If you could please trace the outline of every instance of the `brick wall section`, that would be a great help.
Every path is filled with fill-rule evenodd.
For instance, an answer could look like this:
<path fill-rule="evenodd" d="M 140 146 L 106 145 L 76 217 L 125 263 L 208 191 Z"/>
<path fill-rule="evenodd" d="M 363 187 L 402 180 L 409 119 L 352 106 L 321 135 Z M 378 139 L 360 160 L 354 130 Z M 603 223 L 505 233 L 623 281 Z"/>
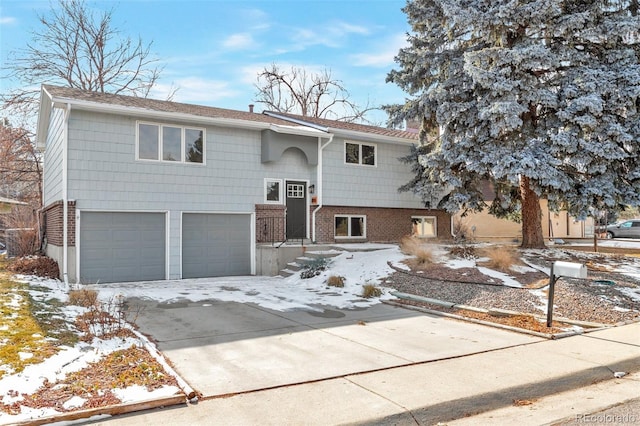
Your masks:
<path fill-rule="evenodd" d="M 316 243 L 329 243 L 338 241 L 361 242 L 365 241 L 372 242 L 397 242 L 403 237 L 411 234 L 412 228 L 411 216 L 437 216 L 437 238 L 446 240 L 451 238 L 451 216 L 442 210 L 422 209 L 349 207 L 333 206 L 323 206 L 316 216 Z M 366 240 L 352 239 L 335 239 L 334 230 L 334 216 L 343 214 L 354 215 L 366 215 Z"/>
<path fill-rule="evenodd" d="M 49 244 L 59 246 L 63 246 L 63 203 L 61 199 L 47 206 L 44 210 L 45 220 L 45 235 Z M 67 214 L 68 220 L 68 246 L 75 246 L 75 231 L 76 227 L 75 220 L 75 201 L 69 201 L 68 204 Z"/>
<path fill-rule="evenodd" d="M 285 240 L 285 205 L 259 204 L 255 204 L 256 218 L 256 242 L 260 243 L 279 242 Z"/>

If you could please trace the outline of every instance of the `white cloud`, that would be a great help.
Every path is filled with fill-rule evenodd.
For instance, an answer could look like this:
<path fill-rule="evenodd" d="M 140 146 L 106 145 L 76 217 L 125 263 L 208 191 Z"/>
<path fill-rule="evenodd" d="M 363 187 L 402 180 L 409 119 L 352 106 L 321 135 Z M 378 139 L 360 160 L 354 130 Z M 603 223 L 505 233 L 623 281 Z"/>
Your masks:
<path fill-rule="evenodd" d="M 285 32 L 291 34 L 290 40 L 293 42 L 291 46 L 278 49 L 278 53 L 284 53 L 303 50 L 308 47 L 320 45 L 332 48 L 339 48 L 346 44 L 349 36 L 354 35 L 365 36 L 371 34 L 367 27 L 356 25 L 341 21 L 331 21 L 322 24 L 318 27 L 314 28 L 306 27 L 295 27 L 285 29 Z"/>
<path fill-rule="evenodd" d="M 366 53 L 360 53 L 351 55 L 352 63 L 355 66 L 386 67 L 394 64 L 394 58 L 398 53 L 400 49 L 407 46 L 406 36 L 403 34 L 394 37 L 390 40 L 385 41 L 385 43 L 377 47 L 374 52 Z"/>
<path fill-rule="evenodd" d="M 238 92 L 229 86 L 229 82 L 217 80 L 208 80 L 197 77 L 186 77 L 174 81 L 170 84 L 158 83 L 152 91 L 151 97 L 157 99 L 166 99 L 173 89 L 177 87 L 178 89 L 172 100 L 176 102 L 191 103 L 206 105 L 214 105 L 224 99 L 232 98 L 237 96 Z"/>
<path fill-rule="evenodd" d="M 13 17 L 7 16 L 3 16 L 1 17 L 0 18 L 0 25 L 9 25 L 13 24 L 17 22 L 17 19 Z"/>
<path fill-rule="evenodd" d="M 223 41 L 222 45 L 226 48 L 235 50 L 248 49 L 256 46 L 256 43 L 251 34 L 247 33 L 237 33 L 228 37 Z"/>
<path fill-rule="evenodd" d="M 352 24 L 340 21 L 328 24 L 329 29 L 337 35 L 354 34 L 367 35 L 370 33 L 369 29 L 363 26 L 354 25 Z"/>

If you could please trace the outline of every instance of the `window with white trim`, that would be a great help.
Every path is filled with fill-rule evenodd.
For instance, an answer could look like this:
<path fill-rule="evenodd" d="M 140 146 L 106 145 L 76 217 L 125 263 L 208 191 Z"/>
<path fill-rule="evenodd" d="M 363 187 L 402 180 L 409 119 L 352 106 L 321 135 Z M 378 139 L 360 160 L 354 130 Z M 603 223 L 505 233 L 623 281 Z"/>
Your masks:
<path fill-rule="evenodd" d="M 411 220 L 412 222 L 412 236 L 423 238 L 432 238 L 437 237 L 437 218 L 433 216 L 412 216 Z"/>
<path fill-rule="evenodd" d="M 265 204 L 282 204 L 282 179 L 275 179 L 267 178 L 264 180 L 265 184 L 265 198 L 264 200 Z"/>
<path fill-rule="evenodd" d="M 335 238 L 366 238 L 366 216 L 360 215 L 336 215 L 334 218 L 335 227 L 334 232 Z"/>
<path fill-rule="evenodd" d="M 137 159 L 142 160 L 151 160 L 169 162 L 196 163 L 204 163 L 205 135 L 205 129 L 201 128 L 166 125 L 151 123 L 138 122 L 137 131 Z"/>
<path fill-rule="evenodd" d="M 345 142 L 345 163 L 349 164 L 369 166 L 376 166 L 376 156 L 377 152 L 376 145 L 356 142 Z"/>

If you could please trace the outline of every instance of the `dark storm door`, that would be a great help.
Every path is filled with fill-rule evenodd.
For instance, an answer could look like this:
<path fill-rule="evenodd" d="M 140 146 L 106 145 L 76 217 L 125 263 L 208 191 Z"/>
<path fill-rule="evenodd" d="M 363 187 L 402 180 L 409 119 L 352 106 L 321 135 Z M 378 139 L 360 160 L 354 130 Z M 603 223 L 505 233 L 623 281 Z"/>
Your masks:
<path fill-rule="evenodd" d="M 287 239 L 298 238 L 306 238 L 306 183 L 299 181 L 286 181 L 286 206 L 287 210 L 286 219 L 286 235 Z"/>

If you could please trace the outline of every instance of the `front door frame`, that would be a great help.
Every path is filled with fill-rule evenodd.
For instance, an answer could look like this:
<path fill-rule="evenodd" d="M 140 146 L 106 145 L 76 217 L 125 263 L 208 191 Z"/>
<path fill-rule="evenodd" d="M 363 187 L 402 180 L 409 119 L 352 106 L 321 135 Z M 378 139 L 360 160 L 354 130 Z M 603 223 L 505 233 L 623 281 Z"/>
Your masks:
<path fill-rule="evenodd" d="M 309 180 L 301 179 L 284 179 L 284 193 L 286 212 L 286 239 L 309 238 L 309 227 L 308 223 L 309 205 L 309 195 L 308 197 Z M 289 205 L 289 184 L 303 184 L 302 202 L 301 206 L 297 206 L 304 211 L 301 212 L 294 207 Z M 304 225 L 304 231 L 302 236 L 292 235 L 293 227 L 297 227 L 300 225 Z M 294 220 L 293 224 L 290 220 Z"/>

